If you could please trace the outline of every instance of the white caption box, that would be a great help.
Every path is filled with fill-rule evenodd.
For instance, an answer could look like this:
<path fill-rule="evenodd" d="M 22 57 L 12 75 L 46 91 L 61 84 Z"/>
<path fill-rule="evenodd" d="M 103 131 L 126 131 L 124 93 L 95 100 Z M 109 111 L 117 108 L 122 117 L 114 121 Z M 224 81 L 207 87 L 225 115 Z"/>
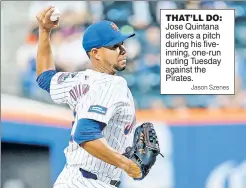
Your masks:
<path fill-rule="evenodd" d="M 212 10 L 166 10 L 162 9 L 161 12 L 161 94 L 235 94 L 234 82 L 235 80 L 235 50 L 234 41 L 235 11 L 227 9 L 219 10 L 216 9 Z"/>

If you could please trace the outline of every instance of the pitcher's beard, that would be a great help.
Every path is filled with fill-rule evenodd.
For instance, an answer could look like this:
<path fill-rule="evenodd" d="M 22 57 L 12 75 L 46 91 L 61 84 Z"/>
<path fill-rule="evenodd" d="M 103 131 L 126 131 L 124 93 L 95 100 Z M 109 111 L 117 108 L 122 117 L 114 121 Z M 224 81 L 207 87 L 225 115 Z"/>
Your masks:
<path fill-rule="evenodd" d="M 117 65 L 113 67 L 115 68 L 114 69 L 120 72 L 126 69 L 126 66 L 120 67 L 122 66 Z"/>
<path fill-rule="evenodd" d="M 120 72 L 126 69 L 126 64 L 121 65 L 120 63 L 112 65 L 111 66 L 110 70 L 113 72 L 111 73 L 115 72 L 113 73 Z M 110 64 L 107 60 L 105 63 L 110 66 Z"/>
<path fill-rule="evenodd" d="M 125 60 L 123 64 L 120 60 L 120 62 L 117 63 L 119 64 L 114 65 L 114 69 L 120 72 L 121 71 L 125 70 L 126 68 L 126 62 Z"/>

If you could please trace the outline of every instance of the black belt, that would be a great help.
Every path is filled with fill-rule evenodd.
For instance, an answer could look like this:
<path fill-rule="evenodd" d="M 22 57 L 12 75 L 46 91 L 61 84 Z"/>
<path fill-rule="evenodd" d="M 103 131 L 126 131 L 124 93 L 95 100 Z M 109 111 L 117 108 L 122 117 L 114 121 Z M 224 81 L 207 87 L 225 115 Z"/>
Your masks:
<path fill-rule="evenodd" d="M 78 170 L 80 170 L 84 178 L 92 179 L 97 180 L 98 179 L 96 174 L 94 174 L 85 170 L 81 168 Z M 116 180 L 111 180 L 110 183 L 110 185 L 112 185 L 116 187 L 120 187 L 119 186 L 121 182 Z"/>

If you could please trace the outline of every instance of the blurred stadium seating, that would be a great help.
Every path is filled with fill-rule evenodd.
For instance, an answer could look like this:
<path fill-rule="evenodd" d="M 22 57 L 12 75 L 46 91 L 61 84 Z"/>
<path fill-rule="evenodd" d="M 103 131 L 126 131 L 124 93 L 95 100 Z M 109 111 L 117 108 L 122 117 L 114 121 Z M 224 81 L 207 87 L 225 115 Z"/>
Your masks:
<path fill-rule="evenodd" d="M 60 27 L 52 32 L 51 39 L 56 66 L 58 71 L 80 71 L 89 67 L 88 58 L 81 46 L 81 39 L 85 28 L 94 21 L 104 19 L 112 20 L 117 24 L 123 32 L 136 31 L 136 37 L 127 41 L 126 44 L 129 56 L 127 70 L 119 74 L 128 81 L 129 87 L 132 91 L 138 109 L 155 108 L 168 108 L 172 109 L 177 108 L 246 108 L 246 102 L 246 37 L 245 33 L 246 29 L 246 2 L 215 2 L 209 1 L 193 2 L 195 1 L 181 2 L 166 1 L 158 2 L 153 1 L 145 2 L 141 1 L 131 2 L 82 2 L 38 2 L 29 2 L 28 5 L 21 8 L 23 16 L 17 24 L 21 28 L 23 28 L 22 33 L 17 33 L 10 32 L 14 35 L 18 34 L 18 43 L 20 45 L 15 47 L 16 51 L 11 50 L 11 53 L 6 53 L 7 57 L 2 62 L 4 71 L 13 71 L 13 67 L 7 66 L 14 64 L 17 70 L 13 76 L 16 78 L 9 78 L 9 74 L 3 74 L 3 80 L 14 79 L 11 89 L 7 89 L 11 86 L 3 84 L 2 90 L 7 93 L 15 92 L 18 95 L 50 103 L 49 96 L 38 88 L 35 79 L 35 59 L 37 47 L 38 34 L 38 30 L 35 16 L 38 11 L 49 4 L 53 4 L 59 8 L 62 14 Z M 160 44 L 159 9 L 170 9 L 181 8 L 232 8 L 236 10 L 236 26 L 235 31 L 236 55 L 236 95 L 231 96 L 187 95 L 174 95 L 170 96 L 160 95 Z M 15 62 L 9 64 L 8 58 Z M 7 18 L 5 18 L 4 23 L 8 24 Z M 17 26 L 10 25 L 12 29 Z"/>
<path fill-rule="evenodd" d="M 94 21 L 107 19 L 115 22 L 123 32 L 135 31 L 137 36 L 125 42 L 128 50 L 128 65 L 126 70 L 120 74 L 126 79 L 136 101 L 138 123 L 145 121 L 150 121 L 157 125 L 161 148 L 165 158 L 158 162 L 144 183 L 133 182 L 123 175 L 123 188 L 201 188 L 246 188 L 246 168 L 245 148 L 246 138 L 246 35 L 246 2 L 195 0 L 180 1 L 78 1 L 68 2 L 56 1 L 52 2 L 40 1 L 1 2 L 1 118 L 1 157 L 2 161 L 1 180 L 1 188 L 49 188 L 55 180 L 62 169 L 65 162 L 63 150 L 68 144 L 73 116 L 67 106 L 56 106 L 51 100 L 48 94 L 37 86 L 35 60 L 37 51 L 38 29 L 35 17 L 38 11 L 50 4 L 54 5 L 59 8 L 62 13 L 60 27 L 52 31 L 51 38 L 56 67 L 58 71 L 81 71 L 90 67 L 89 61 L 81 45 L 81 41 L 85 28 Z M 189 9 L 187 8 L 203 9 L 207 8 L 216 9 L 235 9 L 235 35 L 236 91 L 235 95 L 160 95 L 160 46 L 159 9 Z"/>

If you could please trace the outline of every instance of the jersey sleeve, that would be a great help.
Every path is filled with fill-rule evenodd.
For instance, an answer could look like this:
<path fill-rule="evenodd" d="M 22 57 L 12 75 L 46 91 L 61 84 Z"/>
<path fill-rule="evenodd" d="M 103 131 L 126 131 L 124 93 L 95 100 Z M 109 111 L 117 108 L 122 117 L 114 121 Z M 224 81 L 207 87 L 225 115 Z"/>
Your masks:
<path fill-rule="evenodd" d="M 50 86 L 50 94 L 51 98 L 54 102 L 59 104 L 68 102 L 68 94 L 71 89 L 77 81 L 77 72 L 72 73 L 68 72 L 57 72 L 52 78 Z"/>
<path fill-rule="evenodd" d="M 108 124 L 108 122 L 113 116 L 119 108 L 119 107 L 122 102 L 121 100 L 123 95 L 126 95 L 126 88 L 127 88 L 125 80 L 121 79 L 107 84 L 104 84 L 98 87 L 98 90 L 90 91 L 91 92 L 87 100 L 80 104 L 78 109 L 77 110 L 78 115 L 78 119 L 84 118 L 88 119 L 92 119 L 103 123 Z"/>

